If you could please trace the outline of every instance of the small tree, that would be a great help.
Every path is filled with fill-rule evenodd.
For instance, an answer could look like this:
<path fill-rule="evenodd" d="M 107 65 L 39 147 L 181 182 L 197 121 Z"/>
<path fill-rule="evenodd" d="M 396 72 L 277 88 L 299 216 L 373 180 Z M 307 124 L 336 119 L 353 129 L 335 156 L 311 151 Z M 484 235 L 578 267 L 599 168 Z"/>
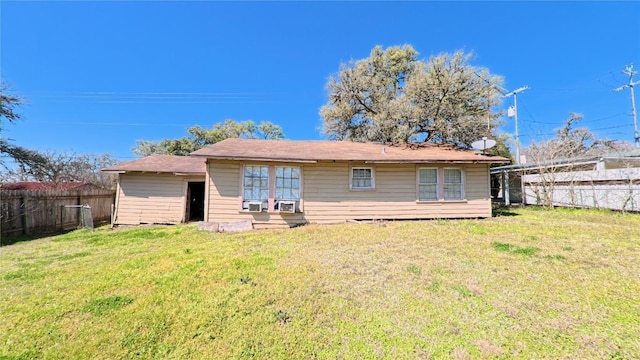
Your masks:
<path fill-rule="evenodd" d="M 532 142 L 524 152 L 529 162 L 535 164 L 535 168 L 529 171 L 530 178 L 535 180 L 530 183 L 538 204 L 548 207 L 554 207 L 554 191 L 558 183 L 566 184 L 570 188 L 566 205 L 575 206 L 576 201 L 574 190 L 575 179 L 571 176 L 577 171 L 590 169 L 580 165 L 579 158 L 600 156 L 609 153 L 629 149 L 630 144 L 604 139 L 599 139 L 586 128 L 577 128 L 573 126 L 583 118 L 581 114 L 570 113 L 570 117 L 562 128 L 556 130 L 556 137 L 542 142 Z"/>
<path fill-rule="evenodd" d="M 7 120 L 11 123 L 13 123 L 17 121 L 21 118 L 20 114 L 16 112 L 16 108 L 23 104 L 23 99 L 15 95 L 8 94 L 10 88 L 8 84 L 3 82 L 4 83 L 0 83 L 0 131 L 1 129 L 1 119 L 3 118 Z"/>
<path fill-rule="evenodd" d="M 6 171 L 3 175 L 3 181 L 34 181 L 58 183 L 73 181 L 84 182 L 88 182 L 106 189 L 114 188 L 115 182 L 115 178 L 114 174 L 101 173 L 100 169 L 109 166 L 117 164 L 117 160 L 109 154 L 93 155 L 95 154 L 83 154 L 79 155 L 72 152 L 65 152 L 49 151 L 43 153 L 18 147 L 15 148 L 24 153 L 14 155 L 17 166 Z"/>
<path fill-rule="evenodd" d="M 497 156 L 501 156 L 506 158 L 510 160 L 512 165 L 514 163 L 514 159 L 511 153 L 511 151 L 508 145 L 508 141 L 510 140 L 511 136 L 507 134 L 496 134 L 493 140 L 497 141 L 495 146 L 489 149 L 485 150 L 485 153 L 490 155 Z M 504 164 L 491 164 L 492 167 L 497 166 L 504 166 Z"/>
<path fill-rule="evenodd" d="M 20 166 L 37 167 L 41 166 L 46 161 L 38 152 L 21 147 L 13 144 L 2 136 L 2 122 L 4 118 L 10 123 L 14 123 L 21 119 L 21 115 L 17 112 L 16 108 L 22 105 L 24 100 L 20 97 L 9 93 L 9 85 L 6 83 L 0 83 L 0 155 L 5 155 L 12 159 L 16 163 Z M 5 170 L 9 170 L 3 159 L 4 156 L 0 156 L 0 164 Z"/>
<path fill-rule="evenodd" d="M 270 139 L 280 139 L 284 137 L 282 130 L 279 126 L 269 122 L 263 122 L 256 124 L 252 121 L 246 121 L 238 122 L 231 120 L 226 120 L 222 123 L 217 123 L 210 129 L 203 128 L 199 126 L 194 126 L 187 129 L 189 136 L 184 137 L 177 139 L 166 139 L 159 141 L 152 141 L 140 140 L 136 142 L 136 147 L 133 148 L 133 153 L 142 157 L 157 154 L 180 155 L 187 155 L 192 152 L 204 147 L 228 138 L 247 138 Z"/>
<path fill-rule="evenodd" d="M 8 165 L 0 160 L 0 164 L 5 170 L 0 175 L 0 181 L 4 182 L 13 181 L 40 181 L 57 183 L 67 181 L 82 181 L 89 182 L 104 188 L 111 188 L 115 183 L 114 175 L 100 172 L 101 168 L 118 163 L 109 153 L 100 155 L 88 154 L 79 155 L 74 153 L 50 151 L 45 153 L 15 145 L 0 137 L 0 154 L 5 154 L 13 160 L 13 165 Z M 19 97 L 7 93 L 9 86 L 3 82 L 0 86 L 0 124 L 3 118 L 13 124 L 22 117 L 15 109 L 23 104 L 23 100 Z"/>

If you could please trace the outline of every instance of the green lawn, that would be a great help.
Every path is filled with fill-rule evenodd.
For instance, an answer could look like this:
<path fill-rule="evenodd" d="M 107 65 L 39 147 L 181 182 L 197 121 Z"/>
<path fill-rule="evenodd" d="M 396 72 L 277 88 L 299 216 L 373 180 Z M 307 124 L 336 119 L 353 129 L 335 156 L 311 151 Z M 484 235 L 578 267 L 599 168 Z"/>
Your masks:
<path fill-rule="evenodd" d="M 307 226 L 288 230 L 266 230 L 235 234 L 200 233 L 194 226 L 87 230 L 0 247 L 0 359 L 64 359 L 167 358 L 222 359 L 233 358 L 294 359 L 510 358 L 627 359 L 640 358 L 640 215 L 581 210 L 546 210 L 531 208 L 511 210 L 491 219 Z"/>

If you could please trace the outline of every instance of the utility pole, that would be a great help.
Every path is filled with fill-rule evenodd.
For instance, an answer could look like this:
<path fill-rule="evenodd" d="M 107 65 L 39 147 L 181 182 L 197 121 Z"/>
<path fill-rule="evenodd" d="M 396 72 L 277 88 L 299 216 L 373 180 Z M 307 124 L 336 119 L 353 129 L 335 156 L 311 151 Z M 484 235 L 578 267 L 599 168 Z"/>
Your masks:
<path fill-rule="evenodd" d="M 519 132 L 518 125 L 517 102 L 517 94 L 526 90 L 530 88 L 527 86 L 523 86 L 513 91 L 508 93 L 504 96 L 505 98 L 513 95 L 514 99 L 513 111 L 513 115 L 511 115 L 511 111 L 508 111 L 508 115 L 509 117 L 513 116 L 515 119 L 515 131 L 516 153 L 516 164 L 520 165 L 520 149 Z"/>
<path fill-rule="evenodd" d="M 634 139 L 636 147 L 640 147 L 640 136 L 639 136 L 637 120 L 635 103 L 634 92 L 634 86 L 640 84 L 640 81 L 633 82 L 633 75 L 637 75 L 637 71 L 633 71 L 633 64 L 627 66 L 623 73 L 629 76 L 629 83 L 613 90 L 617 92 L 628 88 L 630 89 L 632 106 L 632 112 L 634 127 Z"/>

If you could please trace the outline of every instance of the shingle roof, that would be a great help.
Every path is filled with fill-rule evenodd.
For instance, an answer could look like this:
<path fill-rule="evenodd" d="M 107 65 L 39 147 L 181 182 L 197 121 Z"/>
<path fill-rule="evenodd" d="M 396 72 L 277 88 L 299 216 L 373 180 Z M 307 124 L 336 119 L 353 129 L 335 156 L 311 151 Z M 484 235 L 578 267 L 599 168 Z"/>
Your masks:
<path fill-rule="evenodd" d="M 182 174 L 205 175 L 205 160 L 201 158 L 185 156 L 163 155 L 152 155 L 139 159 L 120 163 L 116 165 L 100 169 L 105 172 L 152 172 L 167 173 Z"/>
<path fill-rule="evenodd" d="M 82 188 L 95 188 L 95 189 L 99 188 L 98 186 L 88 182 L 61 182 L 57 183 L 51 182 L 17 182 L 13 183 L 6 183 L 2 184 L 1 189 L 4 190 L 26 190 L 30 191 L 47 190 L 74 190 Z"/>
<path fill-rule="evenodd" d="M 215 159 L 278 161 L 301 161 L 299 162 L 328 160 L 351 161 L 380 162 L 404 162 L 415 163 L 438 162 L 455 162 L 472 163 L 476 162 L 491 163 L 505 163 L 510 161 L 504 157 L 484 155 L 476 151 L 457 148 L 452 146 L 427 143 L 408 145 L 385 145 L 374 143 L 359 143 L 347 141 L 304 141 L 282 140 L 265 140 L 230 138 L 191 153 L 192 156 L 202 156 Z"/>

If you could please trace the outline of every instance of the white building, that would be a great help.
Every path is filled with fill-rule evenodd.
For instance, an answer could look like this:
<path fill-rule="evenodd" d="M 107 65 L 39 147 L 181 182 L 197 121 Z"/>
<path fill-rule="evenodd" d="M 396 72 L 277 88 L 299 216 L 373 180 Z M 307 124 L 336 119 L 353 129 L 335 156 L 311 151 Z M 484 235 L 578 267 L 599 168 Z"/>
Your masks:
<path fill-rule="evenodd" d="M 495 200 L 503 202 L 508 205 L 515 203 L 534 205 L 540 205 L 570 207 L 602 208 L 629 211 L 640 211 L 640 150 L 627 153 L 607 156 L 556 160 L 542 163 L 529 163 L 491 168 L 492 186 L 492 194 Z"/>

